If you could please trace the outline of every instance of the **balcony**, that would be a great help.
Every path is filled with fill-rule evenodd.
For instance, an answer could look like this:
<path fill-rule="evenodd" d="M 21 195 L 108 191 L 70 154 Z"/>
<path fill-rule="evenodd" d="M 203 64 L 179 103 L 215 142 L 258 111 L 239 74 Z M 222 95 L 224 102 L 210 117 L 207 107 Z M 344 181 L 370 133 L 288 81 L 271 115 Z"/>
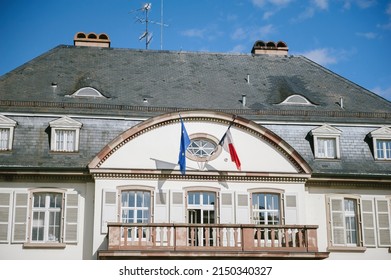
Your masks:
<path fill-rule="evenodd" d="M 169 223 L 151 224 L 138 224 L 108 223 L 107 250 L 98 251 L 98 259 L 141 259 L 145 258 L 158 259 L 184 259 L 188 258 L 195 259 L 263 259 L 323 259 L 328 257 L 329 252 L 319 252 L 317 245 L 317 226 L 309 225 L 271 225 L 265 226 L 246 224 L 237 225 L 227 224 L 213 224 L 209 225 L 191 224 L 173 224 Z"/>

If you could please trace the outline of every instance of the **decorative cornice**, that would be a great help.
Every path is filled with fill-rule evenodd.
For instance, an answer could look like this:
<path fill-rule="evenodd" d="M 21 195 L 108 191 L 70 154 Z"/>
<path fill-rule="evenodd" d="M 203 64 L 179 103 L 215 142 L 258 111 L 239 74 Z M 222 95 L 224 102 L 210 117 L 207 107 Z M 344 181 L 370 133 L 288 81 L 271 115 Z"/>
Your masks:
<path fill-rule="evenodd" d="M 121 171 L 111 170 L 113 171 L 95 169 L 91 171 L 94 179 L 127 179 L 150 180 L 162 180 L 185 181 L 216 181 L 220 182 L 224 181 L 243 182 L 258 182 L 281 183 L 305 183 L 308 179 L 310 175 L 286 174 L 279 174 L 257 173 L 235 172 L 189 172 L 185 175 L 183 175 L 178 171 L 153 171 L 149 172 L 145 171 Z"/>
<path fill-rule="evenodd" d="M 39 108 L 83 109 L 104 110 L 111 110 L 125 112 L 141 112 L 162 113 L 190 111 L 195 109 L 193 108 L 161 107 L 124 105 L 89 103 L 58 102 L 40 101 L 26 101 L 4 100 L 0 100 L 0 107 L 26 108 L 31 109 L 32 107 Z M 222 109 L 214 108 L 213 111 L 223 112 L 229 114 L 256 116 L 298 116 L 307 117 L 312 116 L 336 118 L 350 118 L 355 119 L 360 118 L 380 119 L 387 120 L 391 119 L 391 113 L 387 112 L 350 112 L 344 111 L 298 110 L 268 110 L 246 109 Z"/>
<path fill-rule="evenodd" d="M 40 173 L 35 174 L 31 173 L 32 174 L 25 174 L 21 173 L 19 174 L 15 173 L 11 173 L 7 174 L 3 173 L 1 174 L 0 175 L 0 181 L 4 181 L 8 182 L 15 181 L 46 181 L 50 182 L 55 181 L 59 181 L 63 182 L 65 181 L 70 182 L 68 181 L 75 182 L 93 182 L 93 177 L 91 174 L 79 175 L 73 174 L 75 175 L 61 174 L 38 174 Z"/>

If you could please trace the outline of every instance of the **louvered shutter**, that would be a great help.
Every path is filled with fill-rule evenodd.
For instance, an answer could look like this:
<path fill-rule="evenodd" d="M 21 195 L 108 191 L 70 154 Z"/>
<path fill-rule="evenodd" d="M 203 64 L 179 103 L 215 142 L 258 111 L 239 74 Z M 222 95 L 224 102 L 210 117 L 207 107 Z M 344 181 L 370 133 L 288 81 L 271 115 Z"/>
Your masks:
<path fill-rule="evenodd" d="M 67 243 L 77 243 L 78 241 L 78 229 L 79 211 L 78 213 L 79 205 L 79 196 L 77 192 L 67 192 L 65 195 L 65 200 L 64 223 L 64 242 Z"/>
<path fill-rule="evenodd" d="M 10 239 L 10 232 L 11 216 L 11 212 L 12 192 L 10 191 L 8 192 L 0 192 L 0 243 L 8 243 Z"/>
<path fill-rule="evenodd" d="M 117 191 L 112 189 L 103 189 L 102 200 L 102 206 L 101 227 L 101 233 L 105 234 L 108 232 L 107 223 L 108 222 L 117 222 L 118 220 L 118 216 L 117 195 Z"/>
<path fill-rule="evenodd" d="M 292 193 L 285 193 L 287 194 L 283 194 L 283 204 L 285 207 L 285 212 L 284 210 L 285 218 L 285 224 L 288 225 L 293 225 L 297 224 L 298 217 L 297 204 L 297 195 Z"/>
<path fill-rule="evenodd" d="M 172 191 L 171 194 L 171 201 L 170 222 L 180 223 L 184 223 L 188 221 L 186 221 L 185 208 L 185 200 L 184 193 L 181 191 Z"/>
<path fill-rule="evenodd" d="M 13 221 L 12 234 L 12 243 L 23 243 L 27 241 L 28 228 L 28 208 L 29 196 L 28 192 L 16 191 L 14 195 Z"/>
<path fill-rule="evenodd" d="M 236 224 L 246 224 L 250 223 L 250 214 L 249 199 L 249 195 L 250 194 L 246 193 L 237 192 L 236 195 L 236 202 L 235 200 L 236 208 Z"/>
<path fill-rule="evenodd" d="M 331 198 L 329 199 L 330 219 L 331 239 L 332 245 L 336 246 L 341 245 L 343 246 L 346 245 L 346 241 L 344 211 L 344 207 L 343 198 Z"/>
<path fill-rule="evenodd" d="M 375 200 L 376 206 L 376 210 L 377 230 L 378 246 L 381 247 L 387 247 L 391 246 L 391 240 L 390 219 L 390 209 L 389 200 L 383 199 L 377 199 Z"/>
<path fill-rule="evenodd" d="M 220 223 L 223 224 L 233 224 L 234 222 L 234 193 L 230 192 L 222 192 L 220 196 Z"/>
<path fill-rule="evenodd" d="M 363 242 L 364 246 L 370 247 L 374 247 L 376 246 L 375 227 L 374 204 L 372 199 L 362 199 L 361 202 L 361 216 L 363 232 Z"/>

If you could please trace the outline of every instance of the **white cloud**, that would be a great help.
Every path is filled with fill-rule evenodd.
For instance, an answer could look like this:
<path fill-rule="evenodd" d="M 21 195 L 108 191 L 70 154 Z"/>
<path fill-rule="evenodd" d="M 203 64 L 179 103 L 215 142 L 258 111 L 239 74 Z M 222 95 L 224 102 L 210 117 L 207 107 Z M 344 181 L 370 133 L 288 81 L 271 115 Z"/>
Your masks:
<path fill-rule="evenodd" d="M 383 88 L 378 86 L 378 87 L 373 88 L 371 91 L 377 94 L 390 101 L 391 101 L 391 86 L 387 88 Z"/>
<path fill-rule="evenodd" d="M 344 4 L 344 8 L 346 9 L 350 9 L 352 5 L 352 4 L 356 4 L 359 7 L 363 9 L 369 8 L 370 7 L 376 4 L 378 2 L 375 0 L 345 0 Z"/>
<path fill-rule="evenodd" d="M 236 40 L 241 40 L 246 38 L 247 37 L 247 33 L 246 30 L 245 30 L 241 27 L 237 28 L 236 29 L 233 33 L 232 32 L 231 39 Z"/>
<path fill-rule="evenodd" d="M 234 46 L 232 50 L 228 52 L 231 53 L 237 54 L 244 53 L 248 53 L 248 47 L 249 46 L 240 44 L 235 46 Z"/>
<path fill-rule="evenodd" d="M 325 65 L 336 64 L 338 61 L 338 56 L 334 54 L 334 51 L 330 49 L 326 48 L 320 48 L 322 49 L 317 49 L 305 52 L 300 54 L 319 64 L 325 66 Z"/>
<path fill-rule="evenodd" d="M 391 3 L 389 3 L 386 10 L 386 13 L 391 16 Z"/>
<path fill-rule="evenodd" d="M 231 35 L 231 39 L 236 40 L 245 40 L 247 39 L 251 41 L 262 40 L 268 40 L 268 36 L 272 34 L 276 33 L 276 29 L 274 25 L 273 24 L 269 24 L 259 27 L 248 27 L 244 28 L 240 27 L 235 30 Z"/>
<path fill-rule="evenodd" d="M 314 0 L 314 2 L 315 6 L 322 10 L 327 10 L 328 8 L 328 0 Z"/>
<path fill-rule="evenodd" d="M 206 30 L 204 29 L 200 29 L 192 28 L 194 29 L 189 29 L 182 32 L 182 36 L 183 35 L 187 37 L 194 37 L 203 38 Z"/>
<path fill-rule="evenodd" d="M 181 32 L 182 35 L 191 38 L 196 38 L 205 39 L 210 41 L 217 40 L 215 39 L 224 35 L 217 25 L 211 25 L 204 28 L 194 28 L 185 30 Z"/>
<path fill-rule="evenodd" d="M 368 32 L 364 33 L 356 33 L 357 36 L 363 37 L 367 39 L 374 39 L 378 37 L 378 34 L 377 34 L 373 32 Z"/>
<path fill-rule="evenodd" d="M 262 7 L 266 5 L 267 4 L 271 4 L 275 6 L 285 6 L 289 4 L 289 3 L 293 1 L 294 0 L 251 0 L 254 6 L 258 7 Z"/>

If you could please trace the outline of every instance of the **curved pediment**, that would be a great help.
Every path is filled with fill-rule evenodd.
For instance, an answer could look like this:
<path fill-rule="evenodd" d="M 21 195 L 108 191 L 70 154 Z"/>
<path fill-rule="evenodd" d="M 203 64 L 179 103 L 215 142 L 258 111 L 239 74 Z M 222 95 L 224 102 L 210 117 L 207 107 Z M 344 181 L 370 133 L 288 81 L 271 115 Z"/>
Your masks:
<path fill-rule="evenodd" d="M 203 146 L 205 138 L 205 151 L 210 152 L 210 148 L 216 146 L 216 151 L 207 157 L 203 156 L 198 158 L 193 146 L 192 153 L 187 152 L 186 161 L 186 170 L 187 174 L 200 171 L 221 172 L 236 172 L 283 173 L 310 173 L 311 169 L 299 154 L 282 139 L 269 130 L 251 121 L 239 117 L 232 123 L 233 116 L 228 114 L 205 111 L 188 111 L 180 114 L 190 138 L 198 141 L 194 146 Z M 107 145 L 89 164 L 90 169 L 128 170 L 130 172 L 134 170 L 149 172 L 169 170 L 179 172 L 178 160 L 181 134 L 181 128 L 180 117 L 178 113 L 170 113 L 146 120 L 124 132 Z M 235 164 L 231 161 L 230 154 L 221 147 L 218 142 L 222 138 L 231 123 L 230 130 L 238 156 L 241 162 L 241 168 L 239 172 Z M 200 155 L 204 155 L 201 150 Z"/>

